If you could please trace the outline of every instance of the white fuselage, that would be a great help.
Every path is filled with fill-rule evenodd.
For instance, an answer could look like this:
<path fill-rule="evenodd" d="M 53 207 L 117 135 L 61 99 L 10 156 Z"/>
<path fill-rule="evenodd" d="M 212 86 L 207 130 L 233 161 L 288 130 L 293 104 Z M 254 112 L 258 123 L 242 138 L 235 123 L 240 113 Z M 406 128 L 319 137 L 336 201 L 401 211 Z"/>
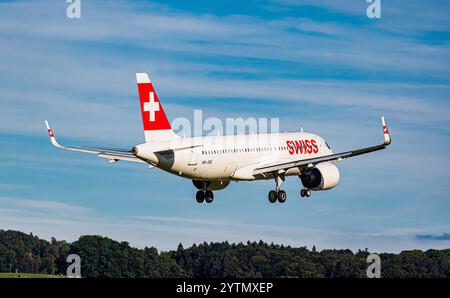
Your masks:
<path fill-rule="evenodd" d="M 275 180 L 275 189 L 269 192 L 268 198 L 271 203 L 286 201 L 286 192 L 280 188 L 286 176 L 298 175 L 303 186 L 300 192 L 300 197 L 310 197 L 311 191 L 331 189 L 339 183 L 340 173 L 334 162 L 384 149 L 392 143 L 387 125 L 383 116 L 381 120 L 383 129 L 384 141 L 380 144 L 349 151 L 333 154 L 328 145 L 322 137 L 311 133 L 299 132 L 230 135 L 226 136 L 180 137 L 174 132 L 147 73 L 136 73 L 140 106 L 145 142 L 128 149 L 97 147 L 82 147 L 64 146 L 58 143 L 48 121 L 45 122 L 51 143 L 58 148 L 73 151 L 94 154 L 102 158 L 108 158 L 111 164 L 121 160 L 139 163 L 146 163 L 178 176 L 190 179 L 198 190 L 196 194 L 196 201 L 211 203 L 214 198 L 213 191 L 227 187 L 231 181 L 271 179 Z"/>
<path fill-rule="evenodd" d="M 289 132 L 285 133 L 251 134 L 223 136 L 211 136 L 180 138 L 167 141 L 149 142 L 135 146 L 136 156 L 157 167 L 176 175 L 191 179 L 217 181 L 268 179 L 271 175 L 252 175 L 255 167 L 276 163 L 288 162 L 294 160 L 313 158 L 333 154 L 323 138 L 315 134 L 303 132 Z M 299 168 L 293 168 L 286 171 L 285 175 L 300 175 Z M 183 148 L 173 150 L 171 148 Z"/>

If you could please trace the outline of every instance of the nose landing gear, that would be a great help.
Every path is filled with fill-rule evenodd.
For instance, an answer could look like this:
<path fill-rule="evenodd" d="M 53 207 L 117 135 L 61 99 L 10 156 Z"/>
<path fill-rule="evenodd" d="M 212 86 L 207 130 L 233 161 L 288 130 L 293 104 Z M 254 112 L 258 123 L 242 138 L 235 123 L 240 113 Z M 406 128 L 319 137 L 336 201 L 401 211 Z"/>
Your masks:
<path fill-rule="evenodd" d="M 311 190 L 306 188 L 302 188 L 304 189 L 301 189 L 300 194 L 301 197 L 308 197 L 308 199 L 311 195 Z"/>

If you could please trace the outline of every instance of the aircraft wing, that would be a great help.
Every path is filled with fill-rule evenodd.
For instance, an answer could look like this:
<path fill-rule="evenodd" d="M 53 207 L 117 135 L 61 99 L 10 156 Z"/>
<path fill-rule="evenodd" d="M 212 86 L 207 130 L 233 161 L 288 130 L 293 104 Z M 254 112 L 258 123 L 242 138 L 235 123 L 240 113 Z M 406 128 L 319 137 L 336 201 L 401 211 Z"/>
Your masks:
<path fill-rule="evenodd" d="M 80 152 L 94 154 L 99 157 L 106 158 L 110 160 L 110 162 L 114 162 L 122 160 L 133 162 L 146 163 L 146 162 L 136 157 L 131 149 L 106 148 L 104 147 L 72 147 L 64 146 L 58 143 L 52 130 L 49 125 L 47 119 L 45 122 L 51 142 L 54 146 L 58 148 L 67 150 Z"/>
<path fill-rule="evenodd" d="M 384 117 L 381 118 L 382 121 L 384 137 L 384 142 L 381 144 L 360 149 L 334 154 L 318 157 L 306 159 L 302 159 L 286 162 L 276 163 L 269 165 L 262 166 L 254 169 L 253 175 L 268 173 L 272 173 L 276 171 L 285 171 L 291 168 L 295 168 L 296 167 L 301 168 L 310 167 L 322 162 L 333 161 L 338 161 L 343 160 L 347 158 L 364 154 L 384 149 L 391 143 L 391 139 Z"/>

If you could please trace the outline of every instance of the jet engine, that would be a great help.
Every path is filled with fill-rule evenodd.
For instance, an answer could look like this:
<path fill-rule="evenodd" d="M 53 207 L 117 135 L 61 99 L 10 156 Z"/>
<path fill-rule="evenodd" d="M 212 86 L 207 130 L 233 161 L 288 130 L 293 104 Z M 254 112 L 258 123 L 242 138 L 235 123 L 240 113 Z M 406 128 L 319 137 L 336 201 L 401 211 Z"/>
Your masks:
<path fill-rule="evenodd" d="M 206 181 L 196 180 L 192 180 L 193 183 L 196 188 L 200 190 L 203 189 L 204 183 L 206 183 L 207 190 L 213 191 L 214 190 L 219 190 L 223 189 L 229 185 L 230 183 L 230 181 Z"/>
<path fill-rule="evenodd" d="M 302 174 L 299 176 L 304 186 L 309 189 L 318 190 L 325 190 L 330 189 L 334 187 L 338 184 L 340 177 L 339 169 L 333 164 L 329 162 L 326 162 L 317 164 L 314 168 L 302 170 Z"/>

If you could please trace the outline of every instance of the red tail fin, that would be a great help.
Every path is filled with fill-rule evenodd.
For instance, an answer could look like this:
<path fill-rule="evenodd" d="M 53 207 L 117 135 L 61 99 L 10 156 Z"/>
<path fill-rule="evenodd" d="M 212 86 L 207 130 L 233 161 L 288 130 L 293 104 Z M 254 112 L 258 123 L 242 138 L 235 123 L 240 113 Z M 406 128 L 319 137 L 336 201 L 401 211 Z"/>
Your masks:
<path fill-rule="evenodd" d="M 167 139 L 175 137 L 177 136 L 173 131 L 162 106 L 147 73 L 136 73 L 136 76 L 139 94 L 141 111 L 143 123 L 145 138 L 146 142 L 159 139 Z"/>

